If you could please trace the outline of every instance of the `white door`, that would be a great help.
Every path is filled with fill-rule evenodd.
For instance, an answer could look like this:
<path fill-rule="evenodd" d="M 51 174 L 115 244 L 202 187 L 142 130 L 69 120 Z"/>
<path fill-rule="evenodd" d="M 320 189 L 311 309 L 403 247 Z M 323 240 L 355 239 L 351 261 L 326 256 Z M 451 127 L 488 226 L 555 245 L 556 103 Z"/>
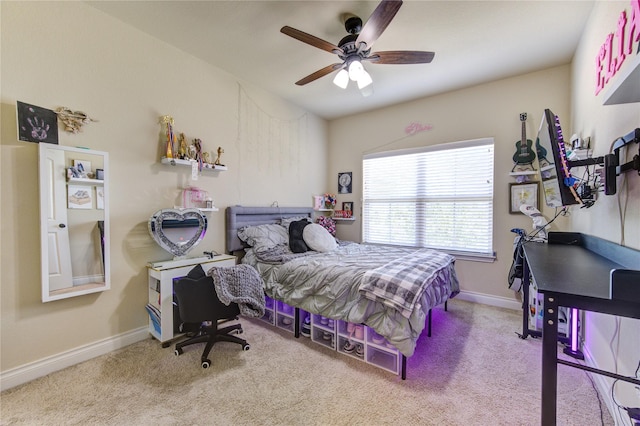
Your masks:
<path fill-rule="evenodd" d="M 45 143 L 40 143 L 40 160 L 41 198 L 42 228 L 43 238 L 47 241 L 42 241 L 43 247 L 47 247 L 47 256 L 42 258 L 42 280 L 48 280 L 50 291 L 72 287 L 72 271 L 70 253 L 69 236 L 67 220 L 67 201 L 65 171 L 65 152 Z M 43 298 L 48 298 L 48 294 L 43 294 Z"/>

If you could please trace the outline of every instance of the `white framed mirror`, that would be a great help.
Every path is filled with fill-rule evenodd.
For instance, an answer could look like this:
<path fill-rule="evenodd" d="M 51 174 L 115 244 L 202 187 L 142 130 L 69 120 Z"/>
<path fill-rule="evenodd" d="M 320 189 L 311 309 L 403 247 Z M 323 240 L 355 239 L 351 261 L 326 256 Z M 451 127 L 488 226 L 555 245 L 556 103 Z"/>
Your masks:
<path fill-rule="evenodd" d="M 110 286 L 110 269 L 108 153 L 94 150 L 40 143 L 39 151 L 40 228 L 41 238 L 42 302 L 48 302 L 108 290 Z"/>

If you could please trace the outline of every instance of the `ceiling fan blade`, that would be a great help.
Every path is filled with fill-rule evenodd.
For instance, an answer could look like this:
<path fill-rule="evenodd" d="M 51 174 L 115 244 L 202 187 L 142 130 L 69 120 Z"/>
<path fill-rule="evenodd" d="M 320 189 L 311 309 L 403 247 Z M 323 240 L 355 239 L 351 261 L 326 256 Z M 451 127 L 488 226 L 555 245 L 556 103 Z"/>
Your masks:
<path fill-rule="evenodd" d="M 295 84 L 301 86 L 309 83 L 329 74 L 334 71 L 342 67 L 344 65 L 341 63 L 337 63 L 330 65 L 319 70 L 296 82 Z"/>
<path fill-rule="evenodd" d="M 414 51 L 381 51 L 379 52 L 375 52 L 371 54 L 365 59 L 378 64 L 415 64 L 430 63 L 436 54 L 434 52 Z"/>
<path fill-rule="evenodd" d="M 366 44 L 366 49 L 370 48 L 383 32 L 392 20 L 402 5 L 402 1 L 398 0 L 383 0 L 376 8 L 365 24 L 358 36 L 356 43 L 356 47 L 359 47 L 361 42 Z"/>
<path fill-rule="evenodd" d="M 309 34 L 304 32 L 288 26 L 285 26 L 280 29 L 282 33 L 308 44 L 331 53 L 339 53 L 343 50 L 331 43 Z"/>

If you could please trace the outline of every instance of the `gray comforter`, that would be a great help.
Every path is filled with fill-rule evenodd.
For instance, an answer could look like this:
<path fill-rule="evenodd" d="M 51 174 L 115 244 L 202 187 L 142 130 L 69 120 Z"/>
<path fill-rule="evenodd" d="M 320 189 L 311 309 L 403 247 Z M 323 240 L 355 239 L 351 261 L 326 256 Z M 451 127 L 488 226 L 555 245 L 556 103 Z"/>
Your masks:
<path fill-rule="evenodd" d="M 418 337 L 424 328 L 429 309 L 443 303 L 460 291 L 454 267 L 454 257 L 445 254 L 424 249 L 420 250 L 357 244 L 342 245 L 330 253 L 310 252 L 303 256 L 288 256 L 285 251 L 273 251 L 262 263 L 255 253 L 249 253 L 242 261 L 254 265 L 261 274 L 264 281 L 266 294 L 273 298 L 312 313 L 335 319 L 365 324 L 383 336 L 403 354 L 409 357 L 413 354 Z M 381 292 L 375 293 L 375 287 L 381 288 L 380 280 L 390 268 L 397 270 L 422 270 L 411 278 L 418 285 L 411 291 L 412 297 L 411 303 L 400 306 L 392 301 L 401 293 L 395 289 L 396 284 L 390 283 L 394 279 L 382 281 L 383 293 L 387 293 L 391 300 L 379 297 Z M 434 257 L 435 262 L 427 261 L 430 256 Z M 414 262 L 414 268 L 407 262 Z M 424 268 L 425 263 L 431 264 Z"/>

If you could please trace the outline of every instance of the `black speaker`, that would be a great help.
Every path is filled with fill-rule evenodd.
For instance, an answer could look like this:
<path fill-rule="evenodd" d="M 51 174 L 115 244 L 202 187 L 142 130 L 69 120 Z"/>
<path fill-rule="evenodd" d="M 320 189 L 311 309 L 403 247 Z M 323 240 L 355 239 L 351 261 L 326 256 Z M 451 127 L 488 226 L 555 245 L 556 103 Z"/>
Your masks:
<path fill-rule="evenodd" d="M 577 245 L 581 246 L 583 243 L 582 234 L 577 232 L 548 232 L 548 243 L 551 244 Z"/>

